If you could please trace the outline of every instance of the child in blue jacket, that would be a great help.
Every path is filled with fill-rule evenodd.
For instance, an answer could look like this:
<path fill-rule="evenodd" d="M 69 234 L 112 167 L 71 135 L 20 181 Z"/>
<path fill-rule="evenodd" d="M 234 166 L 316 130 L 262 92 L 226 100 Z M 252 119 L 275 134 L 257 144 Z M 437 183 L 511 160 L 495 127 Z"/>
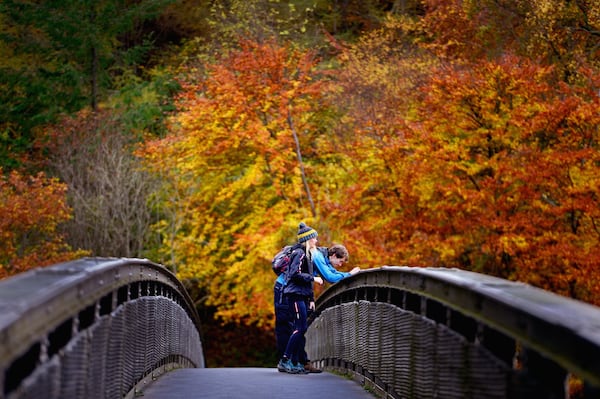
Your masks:
<path fill-rule="evenodd" d="M 349 272 L 341 272 L 336 269 L 349 260 L 349 255 L 346 247 L 340 244 L 335 244 L 328 248 L 320 247 L 312 250 L 312 262 L 316 269 L 315 272 L 319 274 L 324 280 L 330 283 L 335 283 L 360 271 L 360 267 L 355 267 Z"/>

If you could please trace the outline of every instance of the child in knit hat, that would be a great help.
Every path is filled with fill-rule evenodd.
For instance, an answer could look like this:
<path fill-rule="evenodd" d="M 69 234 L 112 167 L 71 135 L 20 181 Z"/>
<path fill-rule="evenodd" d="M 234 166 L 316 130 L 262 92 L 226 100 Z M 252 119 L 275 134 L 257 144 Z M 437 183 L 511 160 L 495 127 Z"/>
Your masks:
<path fill-rule="evenodd" d="M 298 243 L 303 243 L 313 238 L 317 239 L 318 235 L 317 231 L 312 228 L 308 226 L 303 222 L 302 221 L 299 225 L 298 233 L 297 237 L 298 241 Z M 316 247 L 316 242 L 315 245 Z"/>

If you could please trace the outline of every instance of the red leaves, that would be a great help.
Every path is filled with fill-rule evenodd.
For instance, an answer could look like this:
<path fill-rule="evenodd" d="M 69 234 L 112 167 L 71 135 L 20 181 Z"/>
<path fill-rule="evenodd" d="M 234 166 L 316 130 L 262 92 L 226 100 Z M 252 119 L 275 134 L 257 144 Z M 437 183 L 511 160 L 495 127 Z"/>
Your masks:
<path fill-rule="evenodd" d="M 341 101 L 345 104 L 360 100 L 362 107 L 349 108 L 348 125 L 355 133 L 346 135 L 351 145 L 340 150 L 358 162 L 349 170 L 355 177 L 340 196 L 339 203 L 326 203 L 329 218 L 338 222 L 343 240 L 363 265 L 398 264 L 457 267 L 522 281 L 591 302 L 597 301 L 600 285 L 589 282 L 599 280 L 597 255 L 600 238 L 600 199 L 598 192 L 600 158 L 598 128 L 600 121 L 597 75 L 582 67 L 577 76 L 586 84 L 572 85 L 560 83 L 561 71 L 524 57 L 505 55 L 492 60 L 451 62 L 430 70 L 429 80 L 421 82 L 415 91 L 398 85 L 391 75 L 379 74 L 377 98 L 360 97 L 360 84 L 391 65 L 399 69 L 395 76 L 408 76 L 410 60 L 391 57 L 369 65 L 365 50 L 355 46 L 347 53 L 348 66 L 340 76 L 346 95 Z M 364 110 L 378 109 L 388 116 L 379 122 Z M 369 52 L 375 60 L 379 46 Z"/>
<path fill-rule="evenodd" d="M 598 106 L 598 97 L 576 86 L 553 86 L 553 70 L 516 57 L 507 57 L 498 62 L 485 62 L 459 70 L 441 70 L 428 88 L 428 95 L 422 107 L 424 121 L 422 137 L 428 137 L 428 141 L 415 142 L 415 180 L 420 188 L 420 205 L 428 210 L 424 216 L 409 221 L 408 227 L 421 232 L 429 219 L 441 223 L 433 229 L 438 235 L 435 240 L 428 239 L 426 248 L 413 247 L 413 251 L 439 254 L 438 262 L 532 283 L 550 290 L 576 295 L 583 300 L 596 301 L 598 288 L 593 288 L 584 280 L 582 270 L 593 270 L 598 267 L 594 258 L 600 235 L 593 227 L 599 219 L 598 174 L 599 155 L 598 114 L 588 110 Z"/>

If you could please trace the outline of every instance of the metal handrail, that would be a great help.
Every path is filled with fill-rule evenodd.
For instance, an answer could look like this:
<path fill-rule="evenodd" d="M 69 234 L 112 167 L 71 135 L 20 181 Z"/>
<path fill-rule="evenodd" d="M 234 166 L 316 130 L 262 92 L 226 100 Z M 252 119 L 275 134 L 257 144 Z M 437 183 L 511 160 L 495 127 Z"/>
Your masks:
<path fill-rule="evenodd" d="M 591 385 L 600 387 L 600 308 L 539 289 L 526 284 L 457 269 L 386 266 L 381 268 L 365 270 L 328 288 L 318 298 L 314 321 L 326 310 L 344 303 L 363 301 L 374 303 L 390 303 L 403 310 L 453 330 L 451 317 L 474 320 L 472 331 L 468 334 L 471 341 L 477 344 L 483 329 L 495 331 L 516 343 L 511 348 L 514 352 L 501 355 L 508 362 L 514 359 L 520 347 L 536 353 L 568 372 L 575 374 Z M 412 304 L 407 303 L 407 295 L 412 298 Z"/>
<path fill-rule="evenodd" d="M 16 373 L 10 371 L 22 368 L 21 363 L 33 361 L 38 365 L 51 361 L 51 355 L 60 354 L 68 344 L 63 336 L 72 338 L 82 333 L 82 323 L 89 327 L 98 321 L 103 314 L 109 316 L 123 304 L 130 303 L 143 296 L 161 297 L 177 309 L 181 308 L 194 327 L 199 341 L 201 336 L 200 321 L 192 301 L 180 281 L 165 267 L 145 259 L 119 258 L 84 258 L 79 260 L 31 270 L 0 282 L 0 388 L 0 399 L 8 396 L 23 381 L 6 381 Z M 204 353 L 193 353 L 184 360 L 196 367 L 204 367 Z M 27 373 L 18 372 L 20 380 L 27 378 L 34 370 Z M 132 376 L 134 380 L 127 383 L 134 384 L 145 376 Z M 29 359 L 33 348 L 36 359 Z M 198 346 L 201 352 L 201 341 Z M 158 365 L 143 366 L 153 367 Z"/>

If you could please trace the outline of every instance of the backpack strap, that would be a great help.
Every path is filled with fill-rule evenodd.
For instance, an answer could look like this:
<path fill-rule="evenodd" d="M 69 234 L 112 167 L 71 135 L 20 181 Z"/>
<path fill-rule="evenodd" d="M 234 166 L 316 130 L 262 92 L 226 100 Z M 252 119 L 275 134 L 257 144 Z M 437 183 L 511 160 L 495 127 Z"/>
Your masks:
<path fill-rule="evenodd" d="M 328 247 L 317 247 L 317 248 L 323 255 L 325 259 L 327 259 L 329 255 L 328 254 Z"/>

